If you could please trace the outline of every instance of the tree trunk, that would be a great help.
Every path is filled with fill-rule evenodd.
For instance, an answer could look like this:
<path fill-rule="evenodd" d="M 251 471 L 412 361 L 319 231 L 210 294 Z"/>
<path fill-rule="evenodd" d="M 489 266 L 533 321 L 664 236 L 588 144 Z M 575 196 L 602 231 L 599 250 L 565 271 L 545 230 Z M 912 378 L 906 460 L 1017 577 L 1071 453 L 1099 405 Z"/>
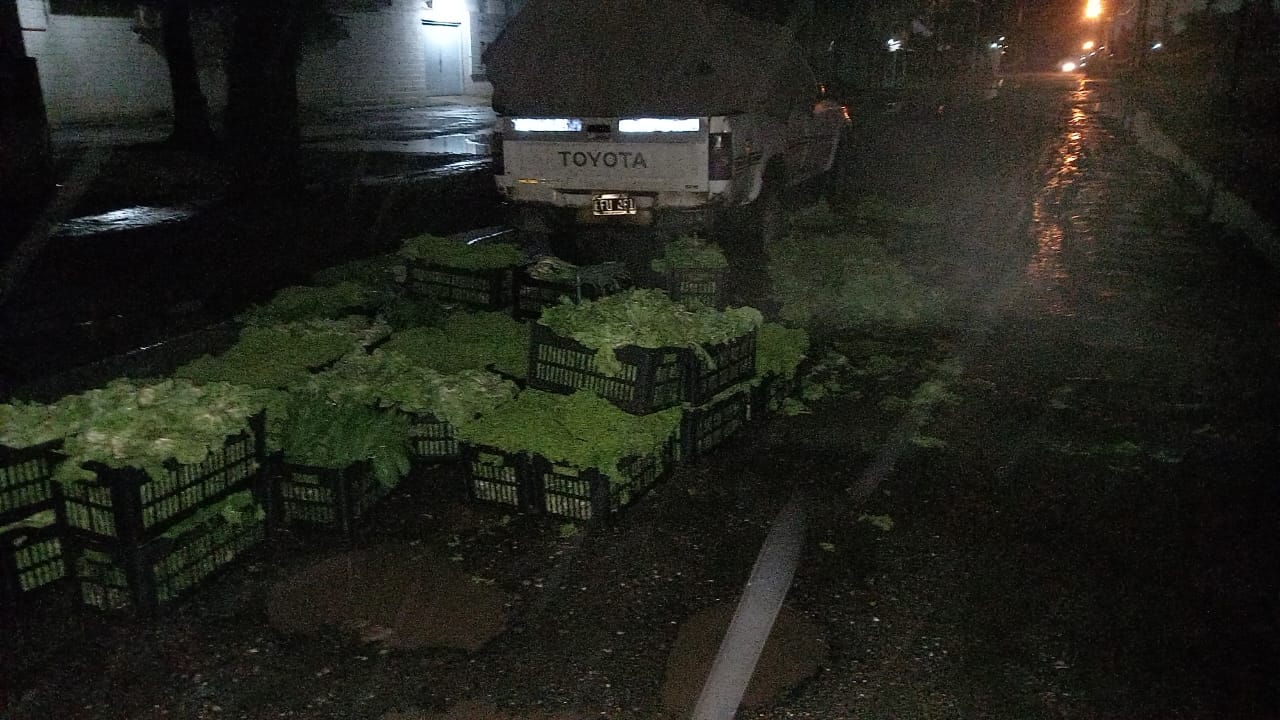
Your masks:
<path fill-rule="evenodd" d="M 21 276 L 43 247 L 42 235 L 33 226 L 43 204 L 48 200 L 54 189 L 52 155 L 48 120 L 35 60 L 27 57 L 15 0 L 0 0 L 0 305 L 5 302 Z"/>
<path fill-rule="evenodd" d="M 300 140 L 296 75 L 301 41 L 302 5 L 309 0 L 241 0 L 235 4 L 236 13 L 227 64 L 228 96 L 225 118 L 226 131 L 240 189 L 249 192 L 292 184 L 296 180 Z"/>
<path fill-rule="evenodd" d="M 190 0 L 166 0 L 161 11 L 161 38 L 164 57 L 168 65 L 173 103 L 173 127 L 170 141 L 186 149 L 208 151 L 215 141 L 210 121 L 208 106 L 200 84 L 190 28 Z"/>

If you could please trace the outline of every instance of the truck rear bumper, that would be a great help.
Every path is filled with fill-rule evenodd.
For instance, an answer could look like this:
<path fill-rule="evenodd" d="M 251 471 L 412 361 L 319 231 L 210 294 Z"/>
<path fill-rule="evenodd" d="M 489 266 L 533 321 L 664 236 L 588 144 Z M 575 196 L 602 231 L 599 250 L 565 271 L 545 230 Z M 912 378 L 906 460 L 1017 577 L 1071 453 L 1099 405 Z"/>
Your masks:
<path fill-rule="evenodd" d="M 682 209 L 676 208 L 639 208 L 635 214 L 629 215 L 597 216 L 592 214 L 591 208 L 570 208 L 552 205 L 519 203 L 515 205 L 513 224 L 521 230 L 536 232 L 557 232 L 586 227 L 621 227 L 650 228 L 658 230 L 687 231 L 699 230 L 708 226 L 711 213 L 709 208 Z"/>
<path fill-rule="evenodd" d="M 710 195 L 704 192 L 622 193 L 635 201 L 635 212 L 630 214 L 610 215 L 596 215 L 594 201 L 599 195 L 618 191 L 564 191 L 544 186 L 520 186 L 515 188 L 503 188 L 504 193 L 517 209 L 517 224 L 527 230 L 548 230 L 567 229 L 579 226 L 633 226 L 663 228 L 696 228 L 705 226 L 711 209 Z"/>

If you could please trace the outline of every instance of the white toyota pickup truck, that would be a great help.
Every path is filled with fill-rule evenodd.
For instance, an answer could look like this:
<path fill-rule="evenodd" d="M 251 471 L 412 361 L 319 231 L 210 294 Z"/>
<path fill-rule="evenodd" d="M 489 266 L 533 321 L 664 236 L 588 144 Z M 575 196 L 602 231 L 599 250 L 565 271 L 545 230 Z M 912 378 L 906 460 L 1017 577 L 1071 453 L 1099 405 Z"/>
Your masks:
<path fill-rule="evenodd" d="M 588 226 L 638 226 L 681 231 L 709 228 L 727 219 L 746 219 L 749 226 L 768 232 L 781 199 L 830 172 L 850 122 L 846 107 L 826 98 L 789 30 L 743 17 L 720 5 L 693 0 L 530 0 L 483 56 L 494 88 L 493 105 L 499 117 L 493 146 L 497 187 L 516 209 L 516 224 L 526 229 L 551 232 Z"/>

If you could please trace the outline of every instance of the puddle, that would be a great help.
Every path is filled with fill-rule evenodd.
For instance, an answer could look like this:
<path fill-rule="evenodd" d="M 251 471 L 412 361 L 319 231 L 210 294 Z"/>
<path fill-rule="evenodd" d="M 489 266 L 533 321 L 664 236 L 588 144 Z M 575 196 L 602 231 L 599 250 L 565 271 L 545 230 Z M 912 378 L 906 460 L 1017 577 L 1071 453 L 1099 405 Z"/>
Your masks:
<path fill-rule="evenodd" d="M 359 178 L 357 184 L 363 187 L 375 187 L 404 184 L 424 180 L 457 176 L 473 173 L 489 167 L 489 160 L 487 156 L 482 158 L 461 160 L 444 164 L 424 170 L 378 175 L 367 175 Z"/>
<path fill-rule="evenodd" d="M 354 640 L 396 649 L 437 648 L 476 651 L 501 632 L 506 620 L 506 606 L 512 598 L 484 581 L 461 572 L 453 564 L 427 550 L 404 547 L 388 546 L 352 551 L 326 558 L 276 583 L 270 592 L 267 609 L 271 624 L 284 633 L 310 635 L 330 628 L 350 633 Z"/>
<path fill-rule="evenodd" d="M 488 156 L 490 133 L 453 134 L 430 137 L 406 136 L 396 137 L 350 138 L 311 141 L 306 144 L 313 149 L 332 151 L 384 152 L 410 154 L 479 155 Z"/>
<path fill-rule="evenodd" d="M 193 206 L 167 207 L 134 206 L 96 215 L 74 218 L 63 222 L 54 227 L 53 235 L 61 237 L 81 237 L 104 233 L 118 232 L 173 225 L 187 221 L 199 213 L 200 208 Z"/>

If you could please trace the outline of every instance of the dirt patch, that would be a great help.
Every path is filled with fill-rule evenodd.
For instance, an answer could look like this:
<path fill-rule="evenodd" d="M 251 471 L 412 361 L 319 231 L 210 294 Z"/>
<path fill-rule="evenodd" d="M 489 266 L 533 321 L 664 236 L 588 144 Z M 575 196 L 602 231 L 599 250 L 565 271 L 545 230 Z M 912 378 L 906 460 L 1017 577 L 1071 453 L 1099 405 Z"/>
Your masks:
<path fill-rule="evenodd" d="M 741 703 L 743 707 L 757 707 L 771 702 L 816 673 L 827 656 L 827 643 L 816 626 L 796 612 L 784 607 L 780 612 Z M 662 691 L 662 706 L 677 716 L 688 716 L 693 709 L 721 642 L 733 616 L 735 604 L 720 603 L 693 615 L 681 627 L 668 660 Z"/>
<path fill-rule="evenodd" d="M 322 560 L 274 584 L 268 596 L 268 613 L 272 626 L 289 634 L 314 634 L 325 628 L 337 628 L 355 633 L 363 642 L 377 642 L 389 648 L 406 649 L 430 647 L 476 651 L 504 629 L 509 595 L 456 569 L 449 561 L 428 550 L 399 546 L 385 546 L 371 549 L 349 551 Z"/>

